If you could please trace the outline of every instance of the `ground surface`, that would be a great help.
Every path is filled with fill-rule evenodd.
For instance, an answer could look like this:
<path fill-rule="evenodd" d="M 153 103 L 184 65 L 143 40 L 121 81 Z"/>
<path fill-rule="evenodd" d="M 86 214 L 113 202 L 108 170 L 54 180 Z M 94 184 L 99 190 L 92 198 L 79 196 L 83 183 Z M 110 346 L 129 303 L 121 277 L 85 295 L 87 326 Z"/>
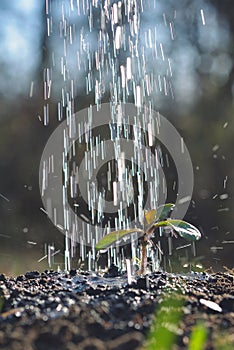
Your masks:
<path fill-rule="evenodd" d="M 50 272 L 40 273 L 34 270 L 16 278 L 9 278 L 4 275 L 0 275 L 0 349 L 15 350 L 64 350 L 88 350 L 101 349 L 120 350 L 141 349 L 145 342 L 146 336 L 153 320 L 157 319 L 157 311 L 167 295 L 178 295 L 182 314 L 177 324 L 172 326 L 169 321 L 162 325 L 177 337 L 173 349 L 187 349 L 192 328 L 200 321 L 206 330 L 207 338 L 205 349 L 234 349 L 234 294 L 233 273 L 229 271 L 215 274 L 197 273 L 186 275 L 175 275 L 167 273 L 154 273 L 145 278 L 138 278 L 129 286 L 125 276 L 116 276 L 110 275 L 103 277 L 92 274 L 73 271 L 69 274 Z M 170 306 L 165 312 L 171 313 Z"/>

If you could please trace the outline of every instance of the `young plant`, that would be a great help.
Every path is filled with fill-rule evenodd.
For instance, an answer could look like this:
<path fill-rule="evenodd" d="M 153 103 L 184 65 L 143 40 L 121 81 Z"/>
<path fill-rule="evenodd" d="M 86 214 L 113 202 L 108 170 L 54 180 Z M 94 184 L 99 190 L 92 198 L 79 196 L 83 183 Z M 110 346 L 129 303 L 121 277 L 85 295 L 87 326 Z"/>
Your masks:
<path fill-rule="evenodd" d="M 144 216 L 144 229 L 134 228 L 127 229 L 123 230 L 114 231 L 110 233 L 105 236 L 97 243 L 96 248 L 99 251 L 108 249 L 112 245 L 125 239 L 132 233 L 137 233 L 141 239 L 141 253 L 140 274 L 144 275 L 146 273 L 147 263 L 147 246 L 154 231 L 156 227 L 165 227 L 170 228 L 173 236 L 175 237 L 179 236 L 189 241 L 195 241 L 201 239 L 201 233 L 196 227 L 189 223 L 185 221 L 177 219 L 171 219 L 170 216 L 171 213 L 174 208 L 174 204 L 168 203 L 160 206 L 156 209 L 145 211 Z"/>

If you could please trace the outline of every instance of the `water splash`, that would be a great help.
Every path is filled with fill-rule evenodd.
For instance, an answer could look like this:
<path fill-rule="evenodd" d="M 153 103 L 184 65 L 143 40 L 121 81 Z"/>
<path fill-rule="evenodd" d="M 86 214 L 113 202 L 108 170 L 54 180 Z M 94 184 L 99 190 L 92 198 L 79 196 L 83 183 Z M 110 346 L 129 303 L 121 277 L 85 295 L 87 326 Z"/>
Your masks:
<path fill-rule="evenodd" d="M 46 19 L 48 43 L 51 50 L 50 65 L 44 71 L 44 126 L 49 124 L 49 105 L 51 98 L 58 98 L 58 121 L 66 119 L 67 127 L 63 135 L 63 222 L 57 224 L 63 229 L 65 236 L 65 269 L 71 269 L 71 260 L 77 253 L 76 241 L 80 241 L 80 254 L 83 261 L 87 257 L 87 266 L 89 270 L 97 268 L 95 252 L 95 244 L 100 238 L 98 226 L 103 228 L 107 231 L 129 228 L 132 218 L 143 227 L 146 190 L 145 184 L 148 183 L 150 204 L 148 209 L 157 207 L 159 203 L 159 188 L 163 188 L 164 198 L 168 194 L 164 178 L 159 178 L 160 157 L 161 149 L 152 135 L 152 130 L 160 130 L 160 116 L 155 118 L 153 111 L 157 105 L 157 99 L 161 96 L 168 98 L 174 98 L 172 83 L 173 72 L 170 55 L 176 35 L 175 29 L 176 11 L 166 13 L 162 3 L 136 1 L 132 0 L 116 1 L 71 1 L 46 2 Z M 110 124 L 96 130 L 93 126 L 94 113 L 92 105 L 88 108 L 85 120 L 76 123 L 74 116 L 77 106 L 78 96 L 83 88 L 98 112 L 102 111 L 103 102 L 110 102 Z M 122 247 L 117 246 L 110 249 L 107 256 L 108 266 L 114 262 L 118 267 L 122 266 L 125 255 Z M 153 269 L 164 255 L 168 256 L 158 240 L 155 249 L 148 247 L 147 255 L 152 260 Z M 53 160 L 49 159 L 44 165 L 43 190 L 48 186 L 48 174 L 53 174 Z M 134 125 L 130 123 L 124 106 L 129 102 L 133 103 L 136 109 Z M 68 203 L 83 220 L 81 228 L 76 221 L 72 222 L 68 208 Z M 136 259 L 140 257 L 139 247 L 134 243 L 136 239 L 133 234 L 130 241 L 132 256 Z M 87 179 L 85 188 L 78 187 L 80 177 Z M 116 211 L 108 212 L 108 201 L 112 201 Z M 59 217 L 58 212 L 48 204 L 47 211 L 54 211 L 54 216 Z M 172 241 L 168 238 L 169 255 L 172 255 Z M 132 147 L 130 160 L 125 154 L 128 147 Z M 181 137 L 181 153 L 184 153 L 184 141 Z M 200 13 L 204 25 L 205 18 L 203 9 Z M 112 146 L 111 160 L 107 155 Z M 100 166 L 103 160 L 107 160 L 105 166 Z M 92 229 L 85 224 L 91 222 Z M 195 251 L 192 245 L 193 255 Z"/>

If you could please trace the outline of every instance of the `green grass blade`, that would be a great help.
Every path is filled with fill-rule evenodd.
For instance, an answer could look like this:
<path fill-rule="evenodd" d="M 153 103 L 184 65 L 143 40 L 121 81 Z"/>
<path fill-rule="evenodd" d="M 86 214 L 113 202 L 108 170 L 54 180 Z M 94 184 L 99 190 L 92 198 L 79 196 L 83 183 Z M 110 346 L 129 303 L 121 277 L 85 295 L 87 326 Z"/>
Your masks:
<path fill-rule="evenodd" d="M 118 241 L 119 241 L 125 238 L 131 234 L 134 233 L 139 233 L 139 236 L 141 236 L 145 233 L 144 232 L 142 229 L 134 228 L 133 229 L 129 229 L 123 230 L 114 231 L 110 233 L 105 236 L 97 243 L 96 248 L 98 250 L 102 250 L 106 249 Z"/>
<path fill-rule="evenodd" d="M 183 309 L 182 309 L 184 302 L 182 298 L 178 295 L 174 295 L 176 296 L 166 297 L 158 307 L 156 311 L 155 318 L 150 331 L 147 337 L 146 343 L 143 347 L 143 350 L 150 350 L 154 349 L 161 350 L 171 350 L 176 343 L 177 338 L 180 333 L 179 323 L 182 318 L 183 314 Z"/>
<path fill-rule="evenodd" d="M 190 338 L 189 343 L 188 350 L 201 350 L 205 349 L 206 342 L 207 338 L 207 329 L 206 329 L 204 324 L 202 323 L 197 323 L 193 328 Z"/>

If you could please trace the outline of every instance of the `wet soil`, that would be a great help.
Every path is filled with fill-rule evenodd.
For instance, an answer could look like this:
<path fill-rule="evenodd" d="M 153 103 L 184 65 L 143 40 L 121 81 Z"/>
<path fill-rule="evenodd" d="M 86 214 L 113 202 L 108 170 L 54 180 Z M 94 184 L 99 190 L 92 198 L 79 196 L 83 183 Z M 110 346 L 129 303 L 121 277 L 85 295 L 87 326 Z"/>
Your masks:
<path fill-rule="evenodd" d="M 224 349 L 223 345 L 230 345 L 230 349 L 234 347 L 234 293 L 233 272 L 229 271 L 217 273 L 190 273 L 186 275 L 182 275 L 160 272 L 148 275 L 144 278 L 136 277 L 129 286 L 125 274 L 118 275 L 114 269 L 104 276 L 80 271 L 72 271 L 68 273 L 59 273 L 51 271 L 40 273 L 36 271 L 29 272 L 16 278 L 11 278 L 0 274 L 0 349 L 15 350 L 76 350 L 119 350 L 142 349 L 152 322 L 158 316 L 156 311 L 167 295 L 176 295 L 183 300 L 182 309 L 182 316 L 176 327 L 164 326 L 177 336 L 173 349 L 187 349 L 191 332 L 195 324 L 200 320 L 206 329 L 207 337 L 205 349 Z"/>

